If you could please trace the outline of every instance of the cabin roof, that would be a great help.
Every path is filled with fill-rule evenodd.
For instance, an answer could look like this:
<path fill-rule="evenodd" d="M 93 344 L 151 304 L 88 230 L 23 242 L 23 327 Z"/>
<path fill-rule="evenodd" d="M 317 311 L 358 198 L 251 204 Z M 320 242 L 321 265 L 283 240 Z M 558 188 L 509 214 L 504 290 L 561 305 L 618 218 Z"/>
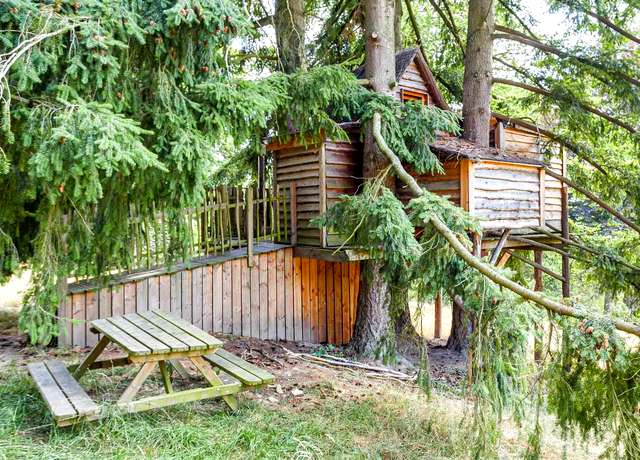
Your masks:
<path fill-rule="evenodd" d="M 469 141 L 459 138 L 447 135 L 439 135 L 434 143 L 430 144 L 430 148 L 440 157 L 445 161 L 464 159 L 490 161 L 496 161 L 540 166 L 544 166 L 542 162 L 530 159 L 510 155 L 500 150 L 493 147 L 481 147 Z"/>
<path fill-rule="evenodd" d="M 407 48 L 397 53 L 395 57 L 395 76 L 396 82 L 399 82 L 410 64 L 415 60 L 417 66 L 420 71 L 426 85 L 436 106 L 444 110 L 449 110 L 449 106 L 444 99 L 437 85 L 435 78 L 429 68 L 426 61 L 419 48 Z M 365 70 L 364 65 L 357 68 L 354 73 L 357 78 L 364 78 Z"/>

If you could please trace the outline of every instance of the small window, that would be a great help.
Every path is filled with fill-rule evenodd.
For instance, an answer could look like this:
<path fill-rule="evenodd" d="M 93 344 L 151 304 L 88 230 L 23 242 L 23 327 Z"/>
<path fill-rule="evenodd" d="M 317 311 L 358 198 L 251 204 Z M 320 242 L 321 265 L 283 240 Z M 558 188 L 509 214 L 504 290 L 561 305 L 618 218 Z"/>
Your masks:
<path fill-rule="evenodd" d="M 401 90 L 401 102 L 416 101 L 421 101 L 423 105 L 427 105 L 429 103 L 428 99 L 428 95 L 423 93 L 402 89 Z"/>

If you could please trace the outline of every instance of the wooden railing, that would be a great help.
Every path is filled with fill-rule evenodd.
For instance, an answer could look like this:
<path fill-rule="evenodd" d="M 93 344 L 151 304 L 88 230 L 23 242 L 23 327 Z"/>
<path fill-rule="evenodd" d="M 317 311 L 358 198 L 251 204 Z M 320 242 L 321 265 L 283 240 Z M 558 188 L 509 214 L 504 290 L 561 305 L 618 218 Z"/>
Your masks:
<path fill-rule="evenodd" d="M 288 191 L 278 190 L 231 187 L 222 186 L 208 190 L 201 206 L 185 209 L 181 213 L 173 214 L 154 208 L 152 214 L 156 218 L 144 218 L 132 204 L 129 210 L 129 244 L 122 251 L 123 257 L 120 263 L 105 270 L 112 273 L 131 272 L 205 256 L 218 255 L 233 249 L 247 248 L 248 255 L 252 255 L 254 243 L 266 241 L 281 242 L 289 242 L 291 233 Z M 186 240 L 177 246 L 175 228 L 179 225 L 186 225 Z M 69 274 L 77 279 L 84 278 L 79 266 L 78 272 Z M 69 215 L 73 220 L 76 215 Z"/>

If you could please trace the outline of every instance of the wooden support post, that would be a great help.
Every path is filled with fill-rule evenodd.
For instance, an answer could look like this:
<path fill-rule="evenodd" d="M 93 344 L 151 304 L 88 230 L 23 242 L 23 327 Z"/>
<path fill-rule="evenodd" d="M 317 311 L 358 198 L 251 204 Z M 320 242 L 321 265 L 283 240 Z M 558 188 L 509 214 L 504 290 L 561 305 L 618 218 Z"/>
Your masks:
<path fill-rule="evenodd" d="M 562 206 L 561 221 L 561 227 L 562 237 L 565 239 L 569 239 L 570 233 L 569 233 L 568 210 L 568 189 L 564 185 L 561 189 Z M 562 294 L 564 298 L 568 298 L 571 296 L 570 289 L 570 262 L 569 255 L 566 253 L 562 255 L 562 275 L 563 279 L 562 284 Z"/>
<path fill-rule="evenodd" d="M 74 377 L 77 381 L 82 377 L 87 370 L 91 368 L 91 365 L 95 362 L 97 358 L 102 352 L 111 340 L 109 338 L 103 335 L 99 342 L 96 344 L 90 353 L 83 361 L 74 371 Z"/>
<path fill-rule="evenodd" d="M 434 308 L 434 338 L 441 338 L 441 328 L 442 300 L 442 296 L 440 291 L 435 297 Z"/>
<path fill-rule="evenodd" d="M 212 387 L 217 387 L 224 386 L 224 382 L 220 378 L 213 370 L 209 364 L 202 357 L 198 356 L 189 358 L 201 374 L 202 374 Z M 224 395 L 223 399 L 232 411 L 237 410 L 239 405 L 236 397 L 232 395 Z"/>
<path fill-rule="evenodd" d="M 543 272 L 540 267 L 543 267 L 543 251 L 538 249 L 534 250 L 534 251 L 534 260 L 537 265 L 538 266 L 534 266 L 534 279 L 535 283 L 534 287 L 534 291 L 543 291 Z"/>
<path fill-rule="evenodd" d="M 291 243 L 293 246 L 297 245 L 297 197 L 296 182 L 291 180 L 290 185 L 290 205 L 291 227 Z"/>
<path fill-rule="evenodd" d="M 506 143 L 505 128 L 503 123 L 499 120 L 496 125 L 495 132 L 495 147 L 499 150 L 505 149 Z"/>
<path fill-rule="evenodd" d="M 502 233 L 501 237 L 493 251 L 490 261 L 491 264 L 494 265 L 498 262 L 500 254 L 511 232 L 511 229 L 505 228 Z"/>
<path fill-rule="evenodd" d="M 543 266 L 529 260 L 524 257 L 517 255 L 515 251 L 510 250 L 506 250 L 505 253 L 525 263 L 558 280 L 562 282 L 563 280 L 562 276 Z"/>
<path fill-rule="evenodd" d="M 538 249 L 534 250 L 534 259 L 536 266 L 538 267 L 534 266 L 534 291 L 538 292 L 543 291 L 544 286 L 543 283 L 543 271 L 539 268 L 543 266 L 543 251 Z M 536 336 L 534 343 L 534 359 L 537 363 L 541 360 L 542 354 L 542 341 Z M 539 333 L 539 327 L 538 330 Z"/>
<path fill-rule="evenodd" d="M 502 255 L 498 260 L 496 263 L 496 267 L 499 268 L 503 268 L 506 264 L 510 258 L 512 254 L 507 250 L 505 250 Z"/>
<path fill-rule="evenodd" d="M 141 387 L 144 382 L 154 370 L 157 364 L 156 360 L 151 362 L 147 362 L 143 364 L 138 373 L 134 378 L 130 384 L 118 400 L 118 404 L 122 404 L 127 403 L 133 400 L 133 399 L 139 391 Z"/>
<path fill-rule="evenodd" d="M 171 380 L 171 372 L 168 365 L 166 361 L 162 360 L 158 362 L 162 378 L 165 391 L 168 394 L 173 392 Z"/>
<path fill-rule="evenodd" d="M 473 254 L 474 256 L 479 258 L 481 257 L 482 249 L 482 234 L 480 233 L 474 233 L 472 237 L 473 241 Z"/>
<path fill-rule="evenodd" d="M 254 239 L 253 230 L 254 217 L 253 208 L 253 187 L 248 187 L 246 194 L 246 212 L 247 220 L 246 224 L 247 234 L 247 263 L 249 267 L 252 267 L 254 263 L 253 258 L 253 237 Z"/>

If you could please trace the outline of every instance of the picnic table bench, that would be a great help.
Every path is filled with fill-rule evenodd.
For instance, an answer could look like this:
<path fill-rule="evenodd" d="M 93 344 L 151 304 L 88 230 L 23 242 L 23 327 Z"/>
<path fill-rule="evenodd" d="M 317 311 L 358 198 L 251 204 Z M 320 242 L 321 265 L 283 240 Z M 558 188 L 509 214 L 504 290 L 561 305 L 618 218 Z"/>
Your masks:
<path fill-rule="evenodd" d="M 93 331 L 101 334 L 101 338 L 92 350 L 78 366 L 67 368 L 61 361 L 53 360 L 28 364 L 27 368 L 58 426 L 68 426 L 84 420 L 97 420 L 106 412 L 92 400 L 78 382 L 88 370 L 93 369 L 138 364 L 142 365 L 136 375 L 115 404 L 116 409 L 130 413 L 210 398 L 221 397 L 232 410 L 237 409 L 238 403 L 235 395 L 239 392 L 274 382 L 273 375 L 222 349 L 222 342 L 204 331 L 181 319 L 162 311 L 149 311 L 93 321 L 89 324 Z M 207 387 L 174 391 L 172 383 L 172 369 L 176 370 L 181 376 L 189 376 L 188 371 L 181 365 L 180 360 L 189 360 L 208 383 Z M 162 378 L 165 394 L 135 399 L 146 379 L 152 374 L 158 366 Z M 116 358 L 99 358 L 109 343 L 117 345 L 126 355 Z"/>

